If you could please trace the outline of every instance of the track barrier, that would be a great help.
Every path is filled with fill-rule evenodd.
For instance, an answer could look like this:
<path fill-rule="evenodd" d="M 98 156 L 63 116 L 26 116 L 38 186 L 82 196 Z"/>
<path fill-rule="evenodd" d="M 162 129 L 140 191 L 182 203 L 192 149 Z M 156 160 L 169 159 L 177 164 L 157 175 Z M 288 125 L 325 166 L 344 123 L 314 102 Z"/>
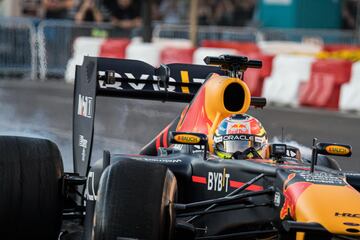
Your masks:
<path fill-rule="evenodd" d="M 357 62 L 352 65 L 351 79 L 348 83 L 344 83 L 341 88 L 340 92 L 339 107 L 340 110 L 351 111 L 360 111 L 360 96 L 359 92 L 360 88 L 360 62 Z"/>
<path fill-rule="evenodd" d="M 204 47 L 219 48 L 228 48 L 237 50 L 238 52 L 243 54 L 246 55 L 260 52 L 260 50 L 256 43 L 254 42 L 240 42 L 230 41 L 210 40 L 203 40 L 200 45 L 200 46 Z"/>
<path fill-rule="evenodd" d="M 170 48 L 165 48 L 161 50 L 160 58 L 160 62 L 165 64 L 172 63 L 186 63 L 190 64 L 193 63 L 193 55 L 195 50 L 196 49 L 191 47 L 189 48 L 184 48 L 168 47 Z"/>
<path fill-rule="evenodd" d="M 135 59 L 143 61 L 149 64 L 154 66 L 158 66 L 160 62 L 160 58 L 161 46 L 155 43 L 153 43 L 131 42 L 126 49 L 126 58 L 131 59 Z"/>
<path fill-rule="evenodd" d="M 130 40 L 126 38 L 111 38 L 103 41 L 101 46 L 100 49 L 100 56 L 103 57 L 113 58 L 117 58 L 121 59 L 126 57 L 126 49 L 130 42 Z"/>
<path fill-rule="evenodd" d="M 340 89 L 341 85 L 349 81 L 350 79 L 351 67 L 352 63 L 350 61 L 342 60 L 319 60 L 313 63 L 312 68 L 310 79 L 304 87 L 300 92 L 300 104 L 304 106 L 309 106 L 327 108 L 337 109 L 339 101 Z"/>
<path fill-rule="evenodd" d="M 311 64 L 315 59 L 312 57 L 305 56 L 287 55 L 280 54 L 280 55 L 275 56 L 272 69 L 271 75 L 265 79 L 262 96 L 266 97 L 268 101 L 276 104 L 296 106 L 298 105 L 298 90 L 301 84 L 307 81 L 310 76 Z"/>
<path fill-rule="evenodd" d="M 259 53 L 251 53 L 253 54 L 248 54 L 249 59 L 254 59 L 261 60 L 263 64 L 263 66 L 260 70 L 251 68 L 247 69 L 244 79 L 248 86 L 253 97 L 254 96 L 261 96 L 263 88 L 264 81 L 266 77 L 270 76 L 272 68 L 272 64 L 274 56 L 272 55 L 267 55 Z"/>

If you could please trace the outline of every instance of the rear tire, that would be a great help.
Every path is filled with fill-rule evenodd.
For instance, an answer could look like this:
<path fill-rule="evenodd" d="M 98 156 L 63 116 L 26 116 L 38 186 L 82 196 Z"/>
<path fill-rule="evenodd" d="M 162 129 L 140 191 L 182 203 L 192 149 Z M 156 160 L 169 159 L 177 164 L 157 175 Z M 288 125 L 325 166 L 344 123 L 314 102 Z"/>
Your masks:
<path fill-rule="evenodd" d="M 0 136 L 0 227 L 0 233 L 1 239 L 57 239 L 60 231 L 62 210 L 62 195 L 60 189 L 63 172 L 63 167 L 60 153 L 56 145 L 52 142 L 48 140 L 22 137 Z"/>
<path fill-rule="evenodd" d="M 173 239 L 175 215 L 173 208 L 173 204 L 175 200 L 177 192 L 176 180 L 172 172 L 166 167 L 162 165 L 142 161 L 130 160 L 123 160 L 109 166 L 101 176 L 98 199 L 95 210 L 94 233 L 94 240 L 105 240 L 126 238 L 147 239 L 155 240 L 162 239 Z"/>

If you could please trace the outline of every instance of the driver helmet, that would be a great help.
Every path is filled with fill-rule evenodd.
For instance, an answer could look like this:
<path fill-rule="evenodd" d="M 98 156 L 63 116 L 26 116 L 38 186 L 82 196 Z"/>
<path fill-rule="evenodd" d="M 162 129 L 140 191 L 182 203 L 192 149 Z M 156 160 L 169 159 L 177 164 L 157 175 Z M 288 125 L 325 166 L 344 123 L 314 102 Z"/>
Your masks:
<path fill-rule="evenodd" d="M 225 159 L 232 159 L 235 152 L 242 153 L 249 148 L 253 147 L 258 154 L 263 158 L 265 158 L 267 151 L 267 147 L 268 141 L 266 132 L 261 123 L 255 118 L 249 115 L 245 114 L 238 114 L 228 117 L 222 120 L 214 134 L 214 153 L 218 156 Z M 248 155 L 243 158 L 252 158 L 253 153 Z"/>

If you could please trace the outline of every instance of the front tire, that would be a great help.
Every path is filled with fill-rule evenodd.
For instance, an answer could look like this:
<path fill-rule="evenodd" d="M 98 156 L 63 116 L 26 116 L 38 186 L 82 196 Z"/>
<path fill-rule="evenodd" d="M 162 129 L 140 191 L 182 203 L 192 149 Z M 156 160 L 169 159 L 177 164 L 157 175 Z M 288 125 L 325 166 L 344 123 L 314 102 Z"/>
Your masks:
<path fill-rule="evenodd" d="M 172 172 L 165 166 L 149 162 L 133 160 L 123 160 L 109 166 L 102 175 L 100 183 L 98 199 L 95 210 L 94 233 L 94 240 L 105 240 L 126 238 L 147 239 L 155 240 L 162 239 L 173 239 L 175 216 L 173 206 L 177 192 L 177 187 L 176 180 Z"/>
<path fill-rule="evenodd" d="M 48 140 L 23 137 L 4 136 L 0 136 L 0 227 L 0 233 L 1 239 L 57 239 L 61 226 L 61 219 L 63 203 L 61 188 L 63 173 L 63 166 L 61 156 L 57 146 L 52 142 Z"/>

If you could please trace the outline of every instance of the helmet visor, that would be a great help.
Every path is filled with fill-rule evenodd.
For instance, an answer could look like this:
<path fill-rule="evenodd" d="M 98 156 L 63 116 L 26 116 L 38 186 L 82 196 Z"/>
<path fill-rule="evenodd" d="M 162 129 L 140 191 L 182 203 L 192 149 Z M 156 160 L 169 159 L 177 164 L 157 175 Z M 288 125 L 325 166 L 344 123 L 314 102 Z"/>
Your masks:
<path fill-rule="evenodd" d="M 224 151 L 229 153 L 233 153 L 237 151 L 243 152 L 251 146 L 251 142 L 249 141 L 225 141 L 224 144 Z"/>
<path fill-rule="evenodd" d="M 223 152 L 229 153 L 233 153 L 237 151 L 243 152 L 251 146 L 251 141 L 224 141 L 216 144 L 217 149 Z"/>
<path fill-rule="evenodd" d="M 266 142 L 266 136 L 260 137 L 248 134 L 237 135 L 235 134 L 228 134 L 230 135 L 215 136 L 214 139 L 216 149 L 226 153 L 233 153 L 237 151 L 243 152 L 250 147 L 254 147 L 256 151 L 262 148 Z"/>

